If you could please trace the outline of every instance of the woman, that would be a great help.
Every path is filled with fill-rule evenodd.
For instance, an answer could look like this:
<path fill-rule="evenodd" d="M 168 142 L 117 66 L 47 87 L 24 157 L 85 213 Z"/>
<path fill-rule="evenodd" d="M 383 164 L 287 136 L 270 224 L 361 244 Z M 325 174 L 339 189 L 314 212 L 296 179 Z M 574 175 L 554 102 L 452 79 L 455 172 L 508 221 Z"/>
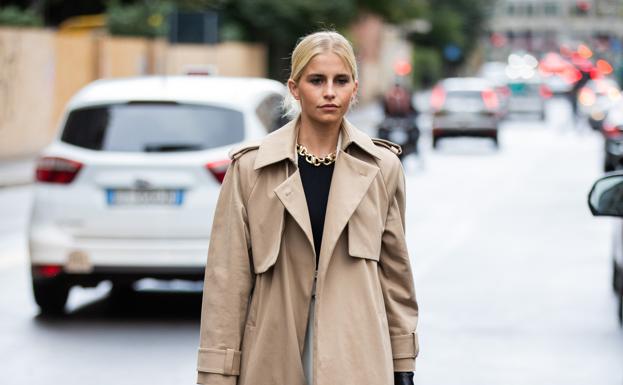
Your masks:
<path fill-rule="evenodd" d="M 261 144 L 245 146 L 231 153 L 232 162 L 224 180 L 214 219 L 206 269 L 198 360 L 198 383 L 214 385 L 376 385 L 411 384 L 418 348 L 416 329 L 418 311 L 404 234 L 404 177 L 398 157 L 399 147 L 388 142 L 372 140 L 343 118 L 356 95 L 358 83 L 356 63 L 352 48 L 344 37 L 334 32 L 319 32 L 303 38 L 293 51 L 288 103 L 296 116 L 291 122 L 264 138 Z"/>

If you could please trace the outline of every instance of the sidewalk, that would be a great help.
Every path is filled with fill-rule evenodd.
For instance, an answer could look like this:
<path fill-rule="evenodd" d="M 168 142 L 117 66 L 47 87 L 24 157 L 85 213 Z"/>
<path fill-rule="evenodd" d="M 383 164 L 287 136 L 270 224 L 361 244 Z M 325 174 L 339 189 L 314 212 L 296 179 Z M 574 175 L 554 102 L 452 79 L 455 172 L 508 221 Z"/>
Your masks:
<path fill-rule="evenodd" d="M 25 158 L 23 159 L 0 160 L 0 188 L 33 183 L 34 178 L 35 162 L 34 158 Z"/>

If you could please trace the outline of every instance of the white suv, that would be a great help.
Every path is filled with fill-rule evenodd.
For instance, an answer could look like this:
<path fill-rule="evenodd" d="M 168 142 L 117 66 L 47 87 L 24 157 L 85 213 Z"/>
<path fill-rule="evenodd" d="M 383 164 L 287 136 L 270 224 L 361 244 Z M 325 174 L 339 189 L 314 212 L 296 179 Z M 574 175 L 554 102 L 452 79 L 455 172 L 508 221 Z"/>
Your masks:
<path fill-rule="evenodd" d="M 115 287 L 128 287 L 141 278 L 202 280 L 214 209 L 222 180 L 229 163 L 228 152 L 233 146 L 248 140 L 259 139 L 282 124 L 281 101 L 286 88 L 279 82 L 256 78 L 185 77 L 148 77 L 97 81 L 85 87 L 69 102 L 57 138 L 41 154 L 37 165 L 34 201 L 29 230 L 29 243 L 34 296 L 43 313 L 63 312 L 69 290 L 73 285 L 94 286 L 103 280 L 111 280 Z"/>

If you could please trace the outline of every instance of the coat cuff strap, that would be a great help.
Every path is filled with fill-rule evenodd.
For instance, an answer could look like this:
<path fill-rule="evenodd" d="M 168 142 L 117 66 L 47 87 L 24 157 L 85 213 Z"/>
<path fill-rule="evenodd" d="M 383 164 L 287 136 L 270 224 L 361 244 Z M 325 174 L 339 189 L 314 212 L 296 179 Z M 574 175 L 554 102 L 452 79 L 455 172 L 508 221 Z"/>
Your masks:
<path fill-rule="evenodd" d="M 204 372 L 228 375 L 239 375 L 240 371 L 241 352 L 233 349 L 221 349 L 199 348 L 197 367 L 198 372 Z"/>
<path fill-rule="evenodd" d="M 419 346 L 417 334 L 416 332 L 414 332 L 405 335 L 391 336 L 392 356 L 393 359 L 414 358 L 418 356 L 419 350 Z"/>

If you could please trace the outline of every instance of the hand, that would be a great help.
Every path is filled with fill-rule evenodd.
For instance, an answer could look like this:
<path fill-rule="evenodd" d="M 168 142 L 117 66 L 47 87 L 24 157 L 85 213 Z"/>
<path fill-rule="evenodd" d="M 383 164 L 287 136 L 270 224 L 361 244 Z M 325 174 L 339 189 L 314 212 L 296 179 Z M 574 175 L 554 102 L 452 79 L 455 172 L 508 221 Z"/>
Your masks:
<path fill-rule="evenodd" d="M 413 376 L 414 376 L 413 372 L 394 372 L 394 385 L 413 385 Z"/>

